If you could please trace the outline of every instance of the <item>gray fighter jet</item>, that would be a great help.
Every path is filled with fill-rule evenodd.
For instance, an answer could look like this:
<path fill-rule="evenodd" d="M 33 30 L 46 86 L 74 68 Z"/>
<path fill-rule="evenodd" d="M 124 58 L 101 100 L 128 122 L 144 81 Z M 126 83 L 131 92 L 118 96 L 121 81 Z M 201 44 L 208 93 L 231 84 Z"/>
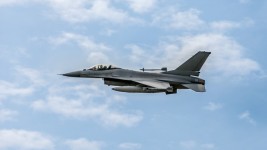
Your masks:
<path fill-rule="evenodd" d="M 205 80 L 199 78 L 200 70 L 207 58 L 210 54 L 210 52 L 200 51 L 193 56 L 177 68 L 175 70 L 167 71 L 167 68 L 161 68 L 162 72 L 151 72 L 156 69 L 139 69 L 142 71 L 136 71 L 125 69 L 120 68 L 112 65 L 97 65 L 90 68 L 68 73 L 63 74 L 61 75 L 71 77 L 94 78 L 101 78 L 104 80 L 104 84 L 114 86 L 116 86 L 111 89 L 119 92 L 140 93 L 155 93 L 164 92 L 167 94 L 172 94 L 177 93 L 177 89 L 189 89 L 193 90 L 197 92 L 205 92 Z M 145 72 L 149 70 L 150 72 Z"/>

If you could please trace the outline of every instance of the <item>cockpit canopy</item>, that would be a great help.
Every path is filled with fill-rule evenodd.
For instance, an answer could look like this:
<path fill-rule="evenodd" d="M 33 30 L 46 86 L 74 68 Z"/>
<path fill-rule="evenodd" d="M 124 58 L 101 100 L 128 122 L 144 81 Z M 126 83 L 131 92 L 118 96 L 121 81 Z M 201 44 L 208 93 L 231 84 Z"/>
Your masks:
<path fill-rule="evenodd" d="M 121 69 L 112 65 L 107 65 L 99 64 L 101 65 L 96 65 L 92 67 L 91 67 L 88 69 L 84 69 L 84 71 L 87 70 L 91 70 L 95 71 L 100 70 L 106 70 L 117 69 Z"/>

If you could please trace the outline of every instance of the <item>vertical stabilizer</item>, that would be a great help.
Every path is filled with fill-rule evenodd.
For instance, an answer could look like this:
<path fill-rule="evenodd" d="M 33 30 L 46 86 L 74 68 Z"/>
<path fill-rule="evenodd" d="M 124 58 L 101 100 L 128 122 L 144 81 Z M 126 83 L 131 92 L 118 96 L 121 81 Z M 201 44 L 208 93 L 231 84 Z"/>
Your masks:
<path fill-rule="evenodd" d="M 211 53 L 211 52 L 200 51 L 197 53 L 181 65 L 177 68 L 174 70 L 166 72 L 168 74 L 185 75 L 189 75 L 199 76 L 199 72 L 206 60 Z"/>
<path fill-rule="evenodd" d="M 201 51 L 197 53 L 181 65 L 176 69 L 175 70 L 191 71 L 200 71 L 201 68 L 206 60 L 210 54 L 212 52 L 207 52 Z"/>

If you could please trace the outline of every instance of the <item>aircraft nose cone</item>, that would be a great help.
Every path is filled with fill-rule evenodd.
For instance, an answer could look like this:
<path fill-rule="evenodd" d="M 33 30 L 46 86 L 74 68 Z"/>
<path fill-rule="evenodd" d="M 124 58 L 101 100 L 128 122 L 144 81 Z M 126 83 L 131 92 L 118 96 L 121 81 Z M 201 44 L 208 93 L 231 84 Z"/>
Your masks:
<path fill-rule="evenodd" d="M 76 72 L 71 72 L 63 74 L 62 73 L 63 76 L 74 77 L 80 77 L 81 73 L 80 71 L 74 71 Z"/>

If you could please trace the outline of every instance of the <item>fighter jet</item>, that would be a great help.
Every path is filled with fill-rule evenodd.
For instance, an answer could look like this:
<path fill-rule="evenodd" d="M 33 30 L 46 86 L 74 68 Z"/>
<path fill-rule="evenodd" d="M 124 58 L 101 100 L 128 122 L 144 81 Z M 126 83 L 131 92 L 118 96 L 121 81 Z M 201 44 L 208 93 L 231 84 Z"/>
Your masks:
<path fill-rule="evenodd" d="M 181 65 L 174 70 L 167 71 L 166 67 L 162 68 L 160 72 L 150 72 L 156 69 L 139 69 L 142 71 L 136 71 L 125 69 L 120 68 L 112 65 L 96 65 L 87 69 L 61 74 L 64 76 L 70 77 L 89 78 L 102 78 L 105 84 L 109 86 L 115 86 L 111 89 L 119 92 L 138 93 L 157 93 L 164 92 L 167 94 L 176 94 L 178 89 L 190 89 L 197 92 L 205 92 L 205 80 L 198 77 L 200 74 L 200 70 L 206 60 L 210 54 L 210 52 L 200 51 L 186 61 Z"/>

